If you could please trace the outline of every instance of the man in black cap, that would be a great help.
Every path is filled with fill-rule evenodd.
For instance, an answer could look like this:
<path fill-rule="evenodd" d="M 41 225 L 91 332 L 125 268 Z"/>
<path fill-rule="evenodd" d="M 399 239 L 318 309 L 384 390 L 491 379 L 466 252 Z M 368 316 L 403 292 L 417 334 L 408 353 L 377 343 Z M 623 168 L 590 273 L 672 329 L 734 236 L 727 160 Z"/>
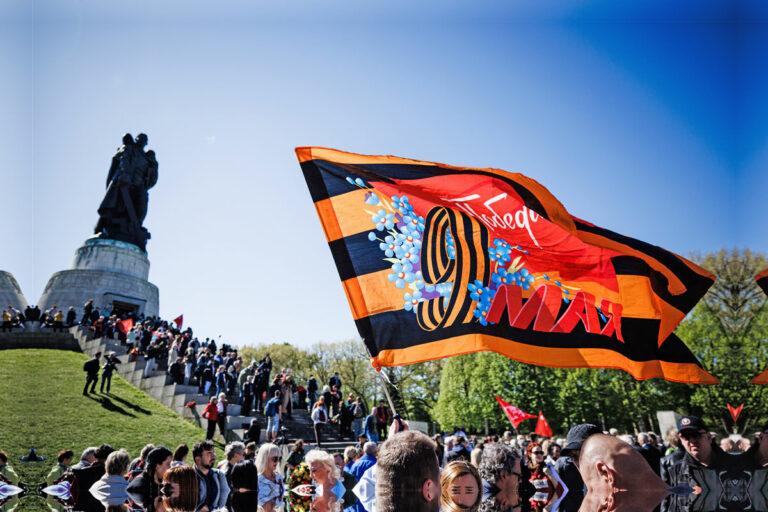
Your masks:
<path fill-rule="evenodd" d="M 690 485 L 691 493 L 674 493 L 665 500 L 661 508 L 662 512 L 670 512 L 694 510 L 717 510 L 719 506 L 718 501 L 723 489 L 721 484 L 719 472 L 728 468 L 729 456 L 714 443 L 711 435 L 702 420 L 695 416 L 685 416 L 681 419 L 678 436 L 684 455 L 676 460 L 673 453 L 661 461 L 661 477 L 671 487 L 679 488 Z M 700 492 L 693 493 L 693 489 L 700 489 Z"/>
<path fill-rule="evenodd" d="M 567 493 L 561 502 L 558 510 L 564 512 L 578 512 L 584 497 L 584 483 L 579 471 L 577 463 L 582 445 L 586 439 L 592 435 L 602 433 L 602 429 L 593 424 L 586 423 L 573 426 L 567 434 L 566 444 L 561 451 L 561 457 L 555 462 L 555 469 L 568 489 Z"/>

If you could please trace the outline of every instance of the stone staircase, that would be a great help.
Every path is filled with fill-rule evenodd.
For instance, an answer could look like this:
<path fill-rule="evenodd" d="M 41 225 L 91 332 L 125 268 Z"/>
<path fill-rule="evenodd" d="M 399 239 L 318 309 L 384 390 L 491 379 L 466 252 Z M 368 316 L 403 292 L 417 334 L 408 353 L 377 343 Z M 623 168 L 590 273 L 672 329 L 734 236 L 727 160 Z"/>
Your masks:
<path fill-rule="evenodd" d="M 111 352 L 115 354 L 121 362 L 117 367 L 118 374 L 127 381 L 187 419 L 204 428 L 208 424 L 200 416 L 202 410 L 209 401 L 209 397 L 203 394 L 198 394 L 198 386 L 181 385 L 173 383 L 171 377 L 163 370 L 154 370 L 145 375 L 146 361 L 140 356 L 136 361 L 128 362 L 127 349 L 116 340 L 105 338 L 94 339 L 86 329 L 76 325 L 65 334 L 76 341 L 83 353 L 92 356 L 97 352 L 104 354 Z M 227 408 L 227 441 L 242 441 L 245 431 L 242 424 L 249 424 L 256 417 L 262 427 L 262 443 L 265 439 L 266 419 L 261 413 L 252 412 L 250 416 L 241 416 L 241 406 L 233 402 Z M 314 443 L 313 424 L 308 412 L 304 410 L 293 410 L 292 419 L 285 419 L 284 425 L 288 430 L 288 440 L 303 439 L 308 447 Z M 351 439 L 344 441 L 337 438 L 338 427 L 332 424 L 323 431 L 323 449 L 341 451 L 345 447 L 357 441 Z M 191 401 L 197 402 L 195 410 L 184 405 Z"/>

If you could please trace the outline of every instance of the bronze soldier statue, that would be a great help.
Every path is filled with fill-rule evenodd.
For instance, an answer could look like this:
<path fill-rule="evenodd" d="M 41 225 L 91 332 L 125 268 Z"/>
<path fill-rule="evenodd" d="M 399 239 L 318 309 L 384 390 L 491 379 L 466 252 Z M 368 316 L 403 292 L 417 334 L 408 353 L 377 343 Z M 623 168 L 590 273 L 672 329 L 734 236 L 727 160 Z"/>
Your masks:
<path fill-rule="evenodd" d="M 93 232 L 101 238 L 118 240 L 134 244 L 145 251 L 147 239 L 152 236 L 142 225 L 147 213 L 148 205 L 148 190 L 156 184 L 158 177 L 158 164 L 153 150 L 143 151 L 148 141 L 147 135 L 141 133 L 135 139 L 129 134 L 124 135 L 123 144 L 114 156 L 108 173 L 106 194 L 98 209 L 99 220 Z"/>

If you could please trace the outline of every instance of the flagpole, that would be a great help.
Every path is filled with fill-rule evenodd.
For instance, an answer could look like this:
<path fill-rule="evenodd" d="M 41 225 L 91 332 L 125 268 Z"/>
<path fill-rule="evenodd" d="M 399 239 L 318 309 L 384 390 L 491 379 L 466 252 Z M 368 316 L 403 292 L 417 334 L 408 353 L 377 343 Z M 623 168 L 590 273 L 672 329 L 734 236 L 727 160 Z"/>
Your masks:
<path fill-rule="evenodd" d="M 394 416 L 396 414 L 396 410 L 392 399 L 388 390 L 387 385 L 389 381 L 382 374 L 382 369 L 375 370 L 375 371 L 378 376 L 382 381 L 382 385 L 385 396 Z M 364 339 L 360 338 L 371 360 L 373 357 L 367 345 L 365 344 Z"/>

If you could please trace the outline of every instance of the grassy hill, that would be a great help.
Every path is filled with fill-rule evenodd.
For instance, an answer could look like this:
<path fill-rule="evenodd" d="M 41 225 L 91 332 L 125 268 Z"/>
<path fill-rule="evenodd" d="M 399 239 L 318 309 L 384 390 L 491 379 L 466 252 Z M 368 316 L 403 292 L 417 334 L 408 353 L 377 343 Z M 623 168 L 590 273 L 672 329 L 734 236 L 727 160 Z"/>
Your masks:
<path fill-rule="evenodd" d="M 83 397 L 84 373 L 81 368 L 88 357 L 83 354 L 65 351 L 64 350 L 0 350 L 0 395 L 2 399 L 0 413 L 0 449 L 8 453 L 10 462 L 26 485 L 34 487 L 43 482 L 46 474 L 55 463 L 57 452 L 62 449 L 73 449 L 76 460 L 84 448 L 108 443 L 117 448 L 126 448 L 133 458 L 146 443 L 163 444 L 173 450 L 178 444 L 186 443 L 190 446 L 204 438 L 205 432 L 141 391 L 132 386 L 118 376 L 113 377 L 111 394 L 107 396 L 98 394 Z M 27 453 L 30 447 L 35 447 L 38 454 L 46 456 L 48 460 L 41 464 L 22 464 L 18 457 Z M 18 510 L 46 510 L 43 500 L 27 496 Z"/>

